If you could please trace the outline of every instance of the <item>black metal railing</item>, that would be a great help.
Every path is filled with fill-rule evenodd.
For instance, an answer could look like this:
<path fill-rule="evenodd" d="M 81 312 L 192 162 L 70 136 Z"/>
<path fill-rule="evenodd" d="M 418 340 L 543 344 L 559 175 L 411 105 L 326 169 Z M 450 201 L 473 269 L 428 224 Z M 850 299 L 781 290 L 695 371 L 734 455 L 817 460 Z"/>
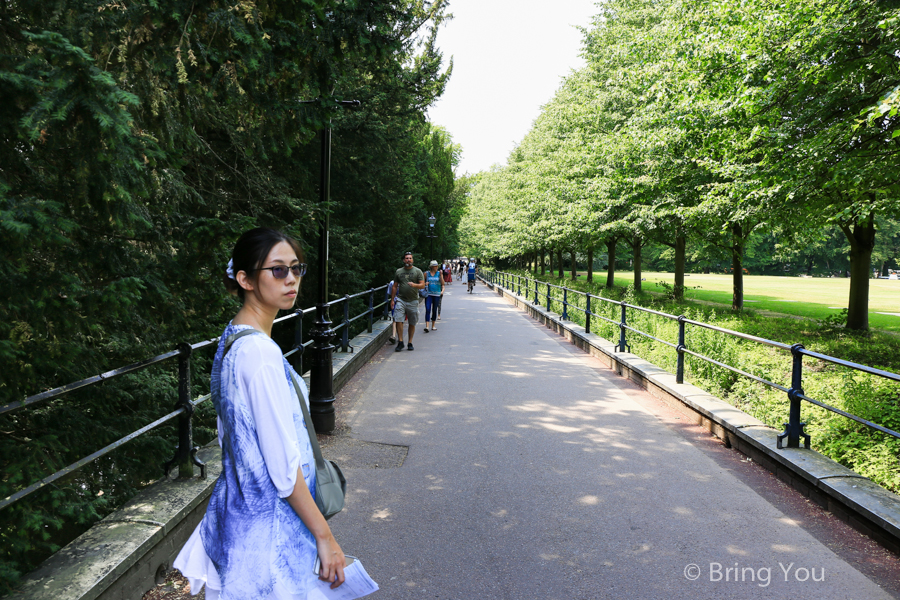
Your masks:
<path fill-rule="evenodd" d="M 24 498 L 63 477 L 106 455 L 138 437 L 178 417 L 178 445 L 174 457 L 163 465 L 166 476 L 176 464 L 179 470 L 179 478 L 194 477 L 193 466 L 200 467 L 202 479 L 206 477 L 205 465 L 195 456 L 199 448 L 193 445 L 192 417 L 196 407 L 212 397 L 209 393 L 192 400 L 190 377 L 190 359 L 193 352 L 217 346 L 219 337 L 191 344 L 185 343 L 179 344 L 175 350 L 126 366 L 40 393 L 0 407 L 0 415 L 31 407 L 81 389 L 173 359 L 178 357 L 178 400 L 173 411 L 118 440 L 62 469 L 0 500 L 0 510 Z M 379 308 L 381 317 L 386 317 L 389 303 L 386 293 L 384 301 L 376 305 L 374 301 L 376 292 L 388 289 L 386 285 L 330 301 L 328 307 L 342 305 L 343 319 L 332 328 L 340 334 L 337 344 L 343 352 L 353 351 L 349 343 L 351 324 L 367 317 L 366 331 L 372 333 L 374 317 Z M 279 324 L 295 318 L 295 333 L 293 347 L 283 355 L 290 358 L 298 372 L 303 372 L 302 357 L 304 349 L 311 344 L 313 340 L 303 341 L 303 316 L 315 314 L 315 307 L 297 310 L 274 321 Z M 352 300 L 366 298 L 365 310 L 354 316 L 350 317 L 350 305 Z"/>
<path fill-rule="evenodd" d="M 521 297 L 524 285 L 526 299 L 534 291 L 533 305 L 541 305 L 539 287 L 546 286 L 544 297 L 546 311 L 552 311 L 555 303 L 559 305 L 559 313 L 562 320 L 569 320 L 569 310 L 577 310 L 585 315 L 585 332 L 590 333 L 592 316 L 618 327 L 619 338 L 615 348 L 615 352 L 630 351 L 626 331 L 638 334 L 672 348 L 677 353 L 676 383 L 684 383 L 685 355 L 689 355 L 787 394 L 789 401 L 788 423 L 784 423 L 785 430 L 777 436 L 777 447 L 781 449 L 786 438 L 788 447 L 799 447 L 801 437 L 805 448 L 810 448 L 810 437 L 804 430 L 806 423 L 801 422 L 801 406 L 804 401 L 899 439 L 900 433 L 810 397 L 804 393 L 802 379 L 803 357 L 806 356 L 900 383 L 900 374 L 895 373 L 840 359 L 808 350 L 801 343 L 790 345 L 692 320 L 682 315 L 674 315 L 580 291 L 540 281 L 530 277 L 507 272 L 485 271 L 482 277 L 489 282 Z M 686 329 L 688 325 L 713 331 L 744 340 L 790 352 L 792 358 L 791 379 L 790 387 L 783 386 L 692 350 L 686 346 Z M 630 326 L 627 319 L 629 310 L 638 311 L 658 316 L 678 323 L 678 343 L 664 340 Z M 611 319 L 591 309 L 591 299 L 610 305 L 617 305 L 621 308 L 619 320 Z M 585 298 L 585 307 L 569 301 L 569 293 Z M 562 291 L 562 297 L 554 296 L 552 290 Z"/>

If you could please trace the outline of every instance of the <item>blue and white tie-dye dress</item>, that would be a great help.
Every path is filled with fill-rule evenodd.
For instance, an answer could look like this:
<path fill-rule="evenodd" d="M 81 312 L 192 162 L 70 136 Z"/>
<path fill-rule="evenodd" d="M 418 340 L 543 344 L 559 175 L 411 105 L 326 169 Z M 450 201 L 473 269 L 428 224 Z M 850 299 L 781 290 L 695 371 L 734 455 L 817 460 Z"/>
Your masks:
<path fill-rule="evenodd" d="M 229 335 L 250 327 L 230 324 L 223 333 L 213 364 L 211 384 L 212 397 L 218 416 L 218 428 L 223 470 L 216 483 L 205 515 L 178 556 L 174 564 L 191 583 L 191 590 L 194 595 L 206 584 L 206 600 L 305 600 L 316 579 L 313 570 L 317 552 L 314 538 L 285 499 L 294 489 L 299 468 L 313 496 L 315 483 L 314 458 L 298 401 L 309 402 L 305 382 L 297 377 L 304 399 L 298 400 L 290 379 L 290 367 L 274 341 L 264 334 L 247 335 L 236 340 L 223 359 L 224 341 Z"/>

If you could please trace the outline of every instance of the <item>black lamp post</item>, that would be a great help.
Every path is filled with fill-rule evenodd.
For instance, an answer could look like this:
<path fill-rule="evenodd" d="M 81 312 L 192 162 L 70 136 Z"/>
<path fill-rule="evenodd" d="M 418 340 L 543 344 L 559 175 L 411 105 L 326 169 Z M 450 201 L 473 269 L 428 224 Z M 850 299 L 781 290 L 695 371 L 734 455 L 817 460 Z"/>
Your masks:
<path fill-rule="evenodd" d="M 319 225 L 318 258 L 318 297 L 316 307 L 316 321 L 309 334 L 313 340 L 310 362 L 310 414 L 315 430 L 320 433 L 328 433 L 334 430 L 335 424 L 333 381 L 333 352 L 334 346 L 330 343 L 335 334 L 328 314 L 328 284 L 329 222 L 331 143 L 331 129 L 330 124 L 320 132 L 321 150 L 320 193 L 319 202 L 323 212 Z M 335 102 L 340 107 L 359 106 L 360 102 L 356 100 Z M 321 103 L 319 99 L 305 103 Z"/>
<path fill-rule="evenodd" d="M 435 237 L 437 237 L 434 233 L 434 228 L 436 221 L 436 219 L 433 214 L 428 218 L 429 224 L 429 230 L 430 234 L 425 237 L 431 238 L 430 247 L 430 253 L 431 257 L 430 260 L 435 260 L 433 252 L 433 241 Z"/>

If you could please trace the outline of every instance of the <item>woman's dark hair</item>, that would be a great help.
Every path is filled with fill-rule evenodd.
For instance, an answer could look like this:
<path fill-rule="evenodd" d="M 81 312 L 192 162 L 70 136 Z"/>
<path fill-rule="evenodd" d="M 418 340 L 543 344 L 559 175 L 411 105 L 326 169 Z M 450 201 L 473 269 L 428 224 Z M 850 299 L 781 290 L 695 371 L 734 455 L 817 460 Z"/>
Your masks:
<path fill-rule="evenodd" d="M 232 253 L 232 268 L 235 276 L 239 271 L 245 271 L 249 276 L 261 268 L 273 247 L 282 242 L 288 243 L 295 252 L 301 263 L 305 260 L 300 244 L 296 240 L 280 231 L 271 228 L 259 227 L 244 232 L 236 243 Z M 236 294 L 243 302 L 245 290 L 237 282 L 226 274 L 224 278 L 225 287 L 231 293 Z"/>

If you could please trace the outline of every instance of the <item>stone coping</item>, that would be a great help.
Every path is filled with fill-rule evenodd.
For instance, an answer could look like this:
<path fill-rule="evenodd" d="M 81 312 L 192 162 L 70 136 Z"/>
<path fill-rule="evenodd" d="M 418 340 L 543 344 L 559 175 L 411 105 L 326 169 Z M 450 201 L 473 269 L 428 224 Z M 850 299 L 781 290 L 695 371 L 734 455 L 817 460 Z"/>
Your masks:
<path fill-rule="evenodd" d="M 488 284 L 496 292 L 585 351 L 598 358 L 620 374 L 639 384 L 656 397 L 668 402 L 674 400 L 681 412 L 691 414 L 712 433 L 766 467 L 801 493 L 895 553 L 900 553 L 900 497 L 818 452 L 801 448 L 778 449 L 776 437 L 780 432 L 718 398 L 688 383 L 677 384 L 675 375 L 631 353 L 614 351 L 616 344 L 593 333 L 586 333 L 584 327 L 570 321 L 563 321 L 560 316 L 497 284 Z"/>
<path fill-rule="evenodd" d="M 178 479 L 175 473 L 152 484 L 119 509 L 94 525 L 86 532 L 42 563 L 36 570 L 29 574 L 11 598 L 26 600 L 138 600 L 163 577 L 205 511 L 206 504 L 221 470 L 221 452 L 215 439 L 197 454 L 207 466 L 207 478 Z M 390 334 L 390 321 L 377 320 L 373 324 L 373 332 L 360 334 L 351 340 L 354 352 L 335 352 L 333 356 L 333 383 L 335 393 L 383 346 Z"/>

